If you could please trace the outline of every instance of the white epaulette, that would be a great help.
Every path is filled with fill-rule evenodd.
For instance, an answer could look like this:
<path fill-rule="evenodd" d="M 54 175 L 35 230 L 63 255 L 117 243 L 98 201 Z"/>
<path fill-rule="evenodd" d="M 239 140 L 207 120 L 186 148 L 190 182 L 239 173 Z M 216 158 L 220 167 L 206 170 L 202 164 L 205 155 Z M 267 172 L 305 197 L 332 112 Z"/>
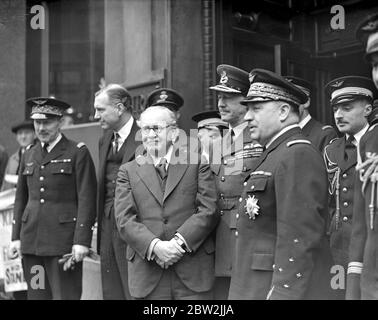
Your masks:
<path fill-rule="evenodd" d="M 289 147 L 296 144 L 302 144 L 300 143 L 307 144 L 311 145 L 311 142 L 308 140 L 300 139 L 291 141 L 290 140 L 287 144 L 286 143 L 287 147 Z"/>
<path fill-rule="evenodd" d="M 79 142 L 77 145 L 78 148 L 83 148 L 81 147 L 86 146 L 84 142 Z"/>
<path fill-rule="evenodd" d="M 368 129 L 368 133 L 369 132 L 375 128 L 377 125 L 378 127 L 378 123 L 377 123 L 373 125 Z"/>
<path fill-rule="evenodd" d="M 334 128 L 330 125 L 326 125 L 322 127 L 322 130 L 331 129 L 332 129 Z"/>

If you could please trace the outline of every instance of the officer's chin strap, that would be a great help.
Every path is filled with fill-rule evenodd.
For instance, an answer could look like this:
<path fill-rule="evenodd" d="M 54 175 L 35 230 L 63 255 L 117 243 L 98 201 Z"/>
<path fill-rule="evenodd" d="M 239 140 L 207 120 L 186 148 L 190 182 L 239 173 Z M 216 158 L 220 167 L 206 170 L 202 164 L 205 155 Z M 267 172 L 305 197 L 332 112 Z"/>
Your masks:
<path fill-rule="evenodd" d="M 357 165 L 355 169 L 359 171 L 359 177 L 362 183 L 362 194 L 364 194 L 368 183 L 371 182 L 371 197 L 369 206 L 370 224 L 370 229 L 373 230 L 374 226 L 375 209 L 378 208 L 378 188 L 377 184 L 378 178 L 378 154 L 369 152 L 366 152 L 366 160 L 362 163 Z"/>

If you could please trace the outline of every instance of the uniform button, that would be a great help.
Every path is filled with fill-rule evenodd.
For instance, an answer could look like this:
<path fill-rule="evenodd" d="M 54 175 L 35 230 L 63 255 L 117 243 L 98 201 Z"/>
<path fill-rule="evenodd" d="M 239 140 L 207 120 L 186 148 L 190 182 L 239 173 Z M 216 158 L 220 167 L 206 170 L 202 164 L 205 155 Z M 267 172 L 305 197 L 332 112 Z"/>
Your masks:
<path fill-rule="evenodd" d="M 297 278 L 301 278 L 302 276 L 302 274 L 301 273 L 297 273 L 296 276 Z"/>
<path fill-rule="evenodd" d="M 275 264 L 274 265 L 273 263 L 272 268 L 275 269 Z"/>
<path fill-rule="evenodd" d="M 42 176 L 38 179 L 41 181 L 45 180 L 44 179 L 44 177 Z"/>
<path fill-rule="evenodd" d="M 42 204 L 46 201 L 44 199 L 40 199 L 40 203 Z"/>
<path fill-rule="evenodd" d="M 77 220 L 75 216 L 73 219 L 73 221 L 76 221 Z"/>
<path fill-rule="evenodd" d="M 80 224 L 80 227 L 84 227 L 84 225 L 82 224 Z"/>
<path fill-rule="evenodd" d="M 115 184 L 117 182 L 114 180 L 112 180 L 112 183 Z"/>
<path fill-rule="evenodd" d="M 235 231 L 235 236 L 238 237 L 238 231 Z"/>
<path fill-rule="evenodd" d="M 284 270 L 282 268 L 278 268 L 278 271 L 281 272 Z"/>
<path fill-rule="evenodd" d="M 348 207 L 348 202 L 344 202 L 343 205 L 344 207 Z"/>
<path fill-rule="evenodd" d="M 16 224 L 16 221 L 14 220 L 12 220 L 12 224 Z"/>
<path fill-rule="evenodd" d="M 64 169 L 61 169 L 60 172 L 63 173 L 64 171 Z"/>
<path fill-rule="evenodd" d="M 348 221 L 348 217 L 344 216 L 343 219 L 343 221 L 347 222 Z"/>
<path fill-rule="evenodd" d="M 43 164 L 40 168 L 43 170 L 45 167 Z"/>
<path fill-rule="evenodd" d="M 40 188 L 40 192 L 44 192 L 46 190 L 43 188 L 44 187 Z"/>
<path fill-rule="evenodd" d="M 341 176 L 344 178 L 348 177 L 347 176 L 347 174 L 345 173 Z"/>
<path fill-rule="evenodd" d="M 222 183 L 223 182 L 225 181 L 225 177 L 223 175 L 221 178 Z"/>
<path fill-rule="evenodd" d="M 293 243 L 298 243 L 300 241 L 297 239 L 292 240 L 295 242 Z"/>
<path fill-rule="evenodd" d="M 236 219 L 239 219 L 239 214 L 236 214 Z"/>
<path fill-rule="evenodd" d="M 246 186 L 247 186 L 247 182 L 244 182 L 243 185 Z"/>
<path fill-rule="evenodd" d="M 220 212 L 220 215 L 223 215 L 224 213 L 224 211 L 222 209 Z"/>
<path fill-rule="evenodd" d="M 251 190 L 254 190 L 255 186 L 253 184 L 251 187 Z"/>
<path fill-rule="evenodd" d="M 243 200 L 243 198 L 241 196 L 239 199 L 239 202 L 242 202 Z"/>
<path fill-rule="evenodd" d="M 290 257 L 289 260 L 289 262 L 294 262 L 294 258 Z"/>
<path fill-rule="evenodd" d="M 342 190 L 343 192 L 347 192 L 348 190 L 345 186 Z"/>
<path fill-rule="evenodd" d="M 221 200 L 222 199 L 224 198 L 224 194 L 221 193 L 220 196 Z"/>
<path fill-rule="evenodd" d="M 227 160 L 224 160 L 224 164 L 227 165 Z"/>
<path fill-rule="evenodd" d="M 285 288 L 289 288 L 291 287 L 287 284 L 284 284 L 283 287 Z"/>

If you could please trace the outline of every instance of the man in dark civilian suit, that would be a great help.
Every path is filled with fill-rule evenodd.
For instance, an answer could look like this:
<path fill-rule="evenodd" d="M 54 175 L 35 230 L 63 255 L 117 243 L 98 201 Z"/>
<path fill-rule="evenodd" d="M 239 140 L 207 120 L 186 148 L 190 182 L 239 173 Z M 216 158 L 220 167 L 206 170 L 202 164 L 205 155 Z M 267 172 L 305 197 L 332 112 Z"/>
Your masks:
<path fill-rule="evenodd" d="M 135 160 L 121 166 L 118 176 L 116 192 L 115 211 L 117 226 L 123 239 L 128 243 L 127 255 L 129 275 L 129 286 L 131 295 L 137 299 L 191 299 L 195 300 L 212 298 L 212 290 L 214 279 L 214 242 L 210 235 L 218 220 L 216 205 L 216 190 L 214 178 L 208 164 L 201 164 L 198 153 L 191 156 L 186 142 L 178 138 L 177 118 L 175 113 L 165 106 L 154 105 L 148 108 L 141 114 L 140 123 L 146 154 L 137 156 Z M 153 100 L 175 103 L 183 99 L 176 92 L 165 89 L 164 92 L 155 93 Z"/>
<path fill-rule="evenodd" d="M 299 126 L 301 127 L 303 135 L 322 153 L 323 153 L 325 146 L 329 144 L 330 141 L 337 137 L 337 133 L 333 127 L 329 125 L 324 125 L 312 117 L 309 111 L 311 107 L 311 96 L 313 92 L 313 85 L 304 79 L 298 77 L 290 76 L 285 76 L 284 78 L 292 83 L 304 92 L 308 98 L 307 102 L 299 106 Z"/>
<path fill-rule="evenodd" d="M 103 296 L 104 299 L 119 300 L 130 299 L 128 284 L 127 261 L 125 257 L 127 245 L 120 237 L 114 219 L 114 199 L 117 175 L 119 167 L 123 164 L 134 159 L 136 147 L 141 144 L 136 138 L 136 134 L 139 129 L 132 115 L 131 96 L 125 88 L 116 84 L 110 84 L 96 94 L 94 103 L 95 113 L 95 119 L 99 119 L 100 124 L 105 131 L 99 142 L 98 202 L 97 207 L 98 235 L 97 233 L 97 249 L 100 254 L 101 260 L 101 272 Z"/>

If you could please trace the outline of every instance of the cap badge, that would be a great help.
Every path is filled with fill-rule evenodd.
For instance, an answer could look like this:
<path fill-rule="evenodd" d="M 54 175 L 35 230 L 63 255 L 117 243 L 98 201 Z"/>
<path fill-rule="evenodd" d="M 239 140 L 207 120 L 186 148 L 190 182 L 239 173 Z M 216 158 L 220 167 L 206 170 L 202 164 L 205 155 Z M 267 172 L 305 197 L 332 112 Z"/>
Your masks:
<path fill-rule="evenodd" d="M 167 101 L 165 100 L 169 97 L 168 96 L 166 91 L 162 91 L 159 97 L 161 101 Z"/>
<path fill-rule="evenodd" d="M 252 83 L 253 83 L 254 79 L 256 76 L 256 74 L 250 74 L 249 77 L 249 82 Z"/>
<path fill-rule="evenodd" d="M 48 101 L 46 100 L 33 100 L 34 103 L 38 105 L 42 105 L 46 103 Z"/>
<path fill-rule="evenodd" d="M 337 81 L 330 86 L 337 88 L 343 85 L 344 81 L 342 80 L 338 81 Z"/>
<path fill-rule="evenodd" d="M 221 76 L 220 83 L 222 84 L 226 84 L 228 82 L 228 78 L 226 73 L 223 69 Z"/>

